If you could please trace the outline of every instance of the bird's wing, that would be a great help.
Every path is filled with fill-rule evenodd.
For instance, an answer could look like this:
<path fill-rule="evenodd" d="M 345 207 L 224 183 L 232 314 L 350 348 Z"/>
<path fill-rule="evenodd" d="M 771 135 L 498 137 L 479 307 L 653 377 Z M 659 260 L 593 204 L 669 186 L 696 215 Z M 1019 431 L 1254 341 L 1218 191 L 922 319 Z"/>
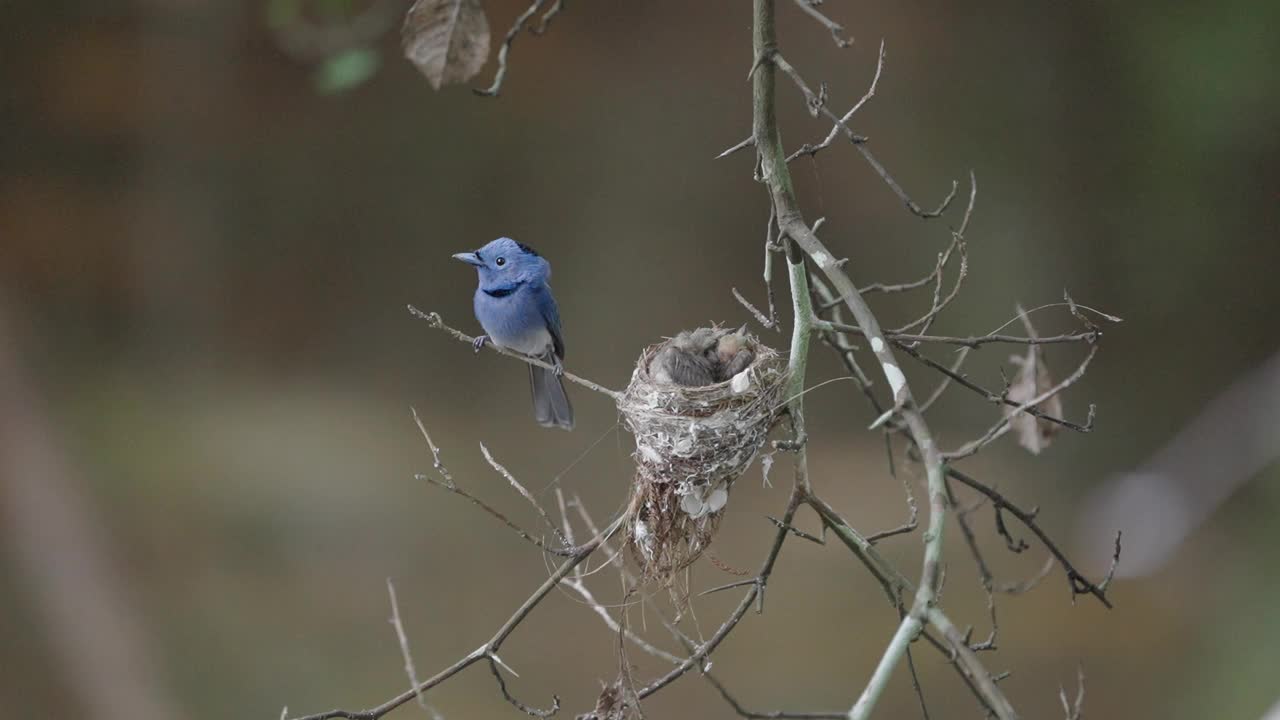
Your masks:
<path fill-rule="evenodd" d="M 562 360 L 565 355 L 565 346 L 561 330 L 561 325 L 558 307 L 549 287 L 544 284 L 536 290 L 535 301 L 553 341 L 553 349 L 556 356 Z"/>
<path fill-rule="evenodd" d="M 705 357 L 699 354 L 688 353 L 672 347 L 666 358 L 670 375 L 673 381 L 677 384 L 693 387 L 699 387 L 712 384 L 714 380 L 709 363 Z"/>

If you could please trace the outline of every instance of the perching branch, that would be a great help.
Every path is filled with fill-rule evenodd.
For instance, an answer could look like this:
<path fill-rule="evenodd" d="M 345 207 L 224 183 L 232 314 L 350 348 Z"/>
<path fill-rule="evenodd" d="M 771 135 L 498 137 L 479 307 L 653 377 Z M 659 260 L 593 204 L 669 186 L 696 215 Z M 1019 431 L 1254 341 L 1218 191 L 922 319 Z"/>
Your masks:
<path fill-rule="evenodd" d="M 475 338 L 445 324 L 440 315 L 434 312 L 424 312 L 411 304 L 406 307 L 411 315 L 427 322 L 431 328 L 444 331 L 459 341 L 474 345 Z M 616 400 L 621 396 L 620 392 L 609 389 L 594 382 L 565 371 L 562 378 L 570 381 L 594 391 L 608 396 Z M 486 343 L 485 346 L 500 354 L 520 360 L 531 365 L 551 370 L 557 369 L 552 365 L 536 358 L 502 348 L 492 343 Z"/>

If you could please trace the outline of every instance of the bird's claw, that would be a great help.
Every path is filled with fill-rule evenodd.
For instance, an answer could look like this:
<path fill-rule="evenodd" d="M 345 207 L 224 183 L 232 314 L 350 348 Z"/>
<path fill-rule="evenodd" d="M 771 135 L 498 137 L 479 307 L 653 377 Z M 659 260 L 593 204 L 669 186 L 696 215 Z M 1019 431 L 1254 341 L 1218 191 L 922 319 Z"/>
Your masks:
<path fill-rule="evenodd" d="M 477 336 L 472 342 L 473 351 L 477 353 L 482 349 L 484 345 L 490 338 L 486 335 Z"/>
<path fill-rule="evenodd" d="M 563 377 L 565 372 L 562 362 L 556 361 L 552 369 L 554 374 L 557 378 Z"/>

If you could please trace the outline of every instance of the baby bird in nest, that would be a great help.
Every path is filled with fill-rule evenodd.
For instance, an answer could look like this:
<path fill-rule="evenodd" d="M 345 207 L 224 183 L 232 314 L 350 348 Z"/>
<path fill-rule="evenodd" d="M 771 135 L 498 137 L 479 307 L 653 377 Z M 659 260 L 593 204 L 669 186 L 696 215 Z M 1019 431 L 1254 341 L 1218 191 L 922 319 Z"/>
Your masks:
<path fill-rule="evenodd" d="M 693 387 L 705 386 L 728 380 L 751 365 L 755 356 L 745 330 L 745 325 L 737 330 L 701 328 L 691 331 L 683 331 L 673 338 L 655 355 L 650 365 L 650 372 L 655 382 Z"/>

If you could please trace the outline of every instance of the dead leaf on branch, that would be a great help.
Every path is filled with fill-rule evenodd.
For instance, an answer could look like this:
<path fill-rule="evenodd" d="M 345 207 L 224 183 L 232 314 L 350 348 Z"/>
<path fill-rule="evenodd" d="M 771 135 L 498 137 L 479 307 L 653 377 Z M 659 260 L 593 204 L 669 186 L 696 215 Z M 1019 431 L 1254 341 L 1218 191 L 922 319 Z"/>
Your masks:
<path fill-rule="evenodd" d="M 1007 399 L 1021 406 L 1055 386 L 1044 359 L 1043 346 L 1032 343 L 1024 356 L 1010 356 L 1010 361 L 1019 367 L 1019 372 L 1008 388 Z M 1005 406 L 1004 411 L 1012 430 L 1016 433 L 1019 443 L 1031 453 L 1038 454 L 1050 444 L 1052 437 L 1058 430 L 1058 425 L 1035 417 L 1025 412 L 1016 412 L 1012 406 Z M 1061 418 L 1063 412 L 1061 398 L 1055 394 L 1039 404 L 1037 408 L 1043 413 Z M 1026 328 L 1028 337 L 1037 338 L 1036 334 L 1025 311 L 1019 306 L 1017 310 Z"/>
<path fill-rule="evenodd" d="M 481 70 L 488 59 L 490 47 L 490 33 L 487 19 L 479 0 L 416 0 L 407 13 L 402 31 L 402 39 L 405 55 L 427 78 L 434 89 L 438 90 L 445 84 L 467 82 Z"/>

